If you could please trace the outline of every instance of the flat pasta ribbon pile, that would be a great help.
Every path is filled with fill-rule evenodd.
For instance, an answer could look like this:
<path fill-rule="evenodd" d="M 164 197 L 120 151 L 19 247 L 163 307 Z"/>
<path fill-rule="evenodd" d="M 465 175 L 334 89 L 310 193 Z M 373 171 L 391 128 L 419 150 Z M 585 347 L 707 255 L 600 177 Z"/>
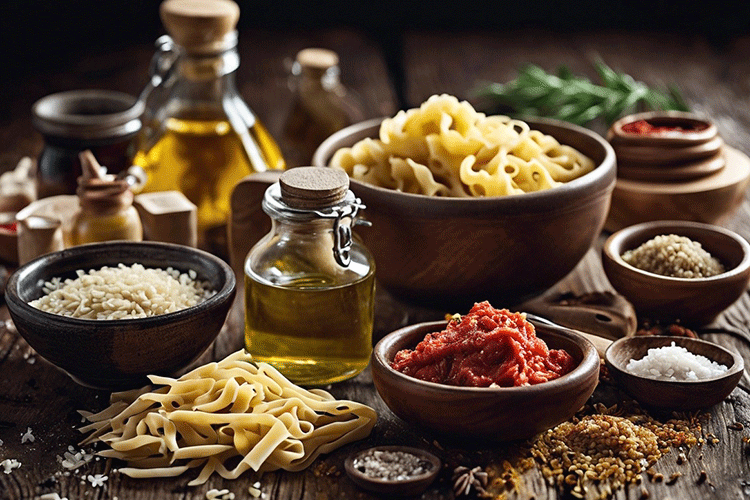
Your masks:
<path fill-rule="evenodd" d="M 100 456 L 121 459 L 129 464 L 119 471 L 133 478 L 177 476 L 192 468 L 203 467 L 197 478 L 189 482 L 190 486 L 204 484 L 214 471 L 224 478 L 235 479 L 247 470 L 266 471 L 281 469 L 296 471 L 306 468 L 322 453 L 328 453 L 343 445 L 367 437 L 378 418 L 373 409 L 357 402 L 337 400 L 328 392 L 318 389 L 307 390 L 293 384 L 269 364 L 253 362 L 251 356 L 240 350 L 221 361 L 204 365 L 176 379 L 149 375 L 152 384 L 163 386 L 153 390 L 152 385 L 138 390 L 115 393 L 111 395 L 111 406 L 99 413 L 79 412 L 92 423 L 79 430 L 91 433 L 82 444 L 102 441 L 112 448 L 99 452 Z"/>

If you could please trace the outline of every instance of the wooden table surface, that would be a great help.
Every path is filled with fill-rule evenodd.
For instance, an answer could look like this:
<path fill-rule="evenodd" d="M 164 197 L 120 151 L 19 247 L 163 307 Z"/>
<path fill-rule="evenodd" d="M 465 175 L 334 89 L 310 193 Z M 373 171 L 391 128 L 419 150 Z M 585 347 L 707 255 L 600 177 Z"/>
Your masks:
<path fill-rule="evenodd" d="M 700 36 L 656 33 L 618 33 L 556 34 L 545 31 L 465 33 L 406 32 L 399 45 L 382 46 L 365 35 L 350 31 L 294 32 L 247 31 L 240 34 L 241 64 L 237 79 L 241 94 L 278 139 L 289 99 L 285 65 L 301 47 L 326 46 L 341 54 L 342 81 L 357 91 L 366 103 L 368 117 L 393 114 L 397 109 L 417 106 L 433 93 L 449 93 L 465 99 L 481 81 L 508 81 L 522 63 L 533 62 L 551 71 L 563 63 L 576 73 L 594 76 L 591 61 L 599 57 L 616 69 L 654 86 L 677 85 L 692 108 L 713 117 L 725 142 L 750 155 L 750 38 L 740 38 L 715 48 Z M 239 498 L 249 498 L 248 487 L 259 480 L 265 499 L 375 498 L 357 487 L 344 474 L 343 461 L 350 452 L 376 444 L 411 444 L 436 452 L 448 465 L 422 499 L 453 499 L 450 476 L 455 465 L 487 467 L 509 457 L 512 446 L 482 443 L 450 444 L 408 425 L 391 414 L 375 391 L 368 370 L 353 380 L 333 386 L 332 394 L 368 404 L 377 410 L 380 420 L 369 438 L 323 457 L 303 473 L 248 474 L 234 481 L 213 477 L 204 486 L 187 487 L 188 477 L 158 480 L 138 480 L 110 472 L 119 465 L 105 459 L 93 461 L 66 477 L 57 458 L 80 440 L 78 409 L 97 410 L 107 405 L 108 393 L 82 388 L 37 356 L 7 323 L 0 333 L 0 462 L 14 457 L 23 465 L 8 474 L 0 473 L 0 499 L 27 499 L 54 491 L 70 500 L 97 499 L 143 500 L 202 499 L 209 488 L 228 489 Z M 144 85 L 152 47 L 149 43 L 114 49 L 93 48 L 66 61 L 3 80 L 0 85 L 0 172 L 14 167 L 22 156 L 38 154 L 43 142 L 31 126 L 30 107 L 35 100 L 53 92 L 81 88 L 106 88 L 137 94 Z M 743 438 L 750 436 L 750 395 L 738 388 L 727 400 L 706 411 L 704 430 L 719 440 L 691 453 L 686 464 L 677 465 L 675 452 L 665 455 L 654 468 L 666 476 L 678 470 L 684 478 L 672 485 L 646 481 L 641 486 L 615 490 L 613 499 L 641 499 L 645 488 L 650 498 L 695 499 L 701 498 L 750 499 L 750 447 Z M 380 289 L 376 309 L 375 338 L 400 326 L 443 316 L 447 311 L 414 307 L 398 301 Z M 599 259 L 601 238 L 574 271 L 548 293 L 611 291 Z M 241 310 L 235 307 L 217 342 L 203 358 L 218 359 L 241 347 Z M 565 495 L 545 482 L 537 468 L 524 473 L 520 493 L 509 494 L 509 498 L 556 499 Z M 746 294 L 717 320 L 717 326 L 736 328 L 747 337 L 750 323 L 750 297 Z M 750 239 L 750 205 L 746 201 L 725 225 Z M 704 337 L 740 350 L 750 365 L 750 348 L 742 338 L 717 334 Z M 109 474 L 105 487 L 94 487 L 82 477 L 97 473 Z M 700 485 L 695 482 L 701 469 L 706 470 L 711 480 Z M 21 437 L 29 427 L 37 440 L 22 444 Z M 727 429 L 735 421 L 744 424 L 742 432 Z M 596 498 L 604 488 L 591 488 L 587 497 Z M 8 317 L 5 307 L 0 310 L 0 320 Z M 747 373 L 742 382 L 749 388 Z"/>

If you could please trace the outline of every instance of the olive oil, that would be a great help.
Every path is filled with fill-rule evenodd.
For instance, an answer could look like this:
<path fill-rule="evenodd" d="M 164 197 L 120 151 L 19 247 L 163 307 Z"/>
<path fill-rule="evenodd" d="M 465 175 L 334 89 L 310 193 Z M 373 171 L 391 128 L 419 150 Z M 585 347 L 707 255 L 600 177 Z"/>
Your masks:
<path fill-rule="evenodd" d="M 322 167 L 303 167 L 288 169 L 265 192 L 262 208 L 272 219 L 272 230 L 250 250 L 245 261 L 244 273 L 245 295 L 245 348 L 254 358 L 271 364 L 293 382 L 303 385 L 325 385 L 354 377 L 367 366 L 372 350 L 372 334 L 374 314 L 375 264 L 372 256 L 350 230 L 358 223 L 358 211 L 365 207 L 348 188 L 350 179 L 343 171 Z"/>
<path fill-rule="evenodd" d="M 272 284 L 245 269 L 245 340 L 246 348 L 256 360 L 271 363 L 293 382 L 304 385 L 324 385 L 353 377 L 367 367 L 372 349 L 374 274 L 371 267 L 368 273 L 357 281 L 336 285 L 326 276 L 307 275 L 282 284 Z"/>
<path fill-rule="evenodd" d="M 141 166 L 148 173 L 148 180 L 142 191 L 147 192 L 176 190 L 181 192 L 197 206 L 199 246 L 221 255 L 222 248 L 215 248 L 216 233 L 222 231 L 226 224 L 230 209 L 230 195 L 235 186 L 245 175 L 268 168 L 283 168 L 284 163 L 277 145 L 265 128 L 257 121 L 248 131 L 251 144 L 245 144 L 237 132 L 223 115 L 218 112 L 203 111 L 166 118 L 163 134 L 149 150 L 138 152 L 134 160 L 135 164 Z"/>

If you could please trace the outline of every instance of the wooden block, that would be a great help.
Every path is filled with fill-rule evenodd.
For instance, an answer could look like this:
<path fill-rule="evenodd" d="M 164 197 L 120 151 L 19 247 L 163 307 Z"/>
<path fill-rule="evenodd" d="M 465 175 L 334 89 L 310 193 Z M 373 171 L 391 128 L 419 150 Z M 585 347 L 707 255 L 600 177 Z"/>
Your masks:
<path fill-rule="evenodd" d="M 197 207 L 181 193 L 177 191 L 157 192 L 140 194 L 134 197 L 134 204 L 138 210 L 143 225 L 144 239 L 148 240 L 180 244 L 193 247 L 197 247 Z"/>

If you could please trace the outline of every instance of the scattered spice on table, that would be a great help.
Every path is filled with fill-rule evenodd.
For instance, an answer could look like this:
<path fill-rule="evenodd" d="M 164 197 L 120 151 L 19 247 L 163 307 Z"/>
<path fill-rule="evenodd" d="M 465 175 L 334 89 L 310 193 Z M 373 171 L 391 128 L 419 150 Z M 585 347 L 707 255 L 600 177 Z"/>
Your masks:
<path fill-rule="evenodd" d="M 488 473 L 479 466 L 470 469 L 464 466 L 460 466 L 455 469 L 452 477 L 453 481 L 453 491 L 456 496 L 466 496 L 473 490 L 479 495 L 486 493 L 486 489 L 488 482 Z"/>
<path fill-rule="evenodd" d="M 578 498 L 586 497 L 591 484 L 598 484 L 603 491 L 612 491 L 630 484 L 641 484 L 644 473 L 657 474 L 651 468 L 661 457 L 675 448 L 686 450 L 702 442 L 702 425 L 698 415 L 681 414 L 663 422 L 651 416 L 635 402 L 627 402 L 610 407 L 600 404 L 584 407 L 574 418 L 541 434 L 529 442 L 529 453 L 533 459 L 521 458 L 514 463 L 488 467 L 489 481 L 487 490 L 489 495 L 499 496 L 509 491 L 518 489 L 517 479 L 519 474 L 533 467 L 538 467 L 548 482 Z"/>
<path fill-rule="evenodd" d="M 694 338 L 699 338 L 696 332 L 677 323 L 672 323 L 668 325 L 663 325 L 658 323 L 652 324 L 644 321 L 635 333 L 636 336 L 654 336 L 658 335 Z"/>

